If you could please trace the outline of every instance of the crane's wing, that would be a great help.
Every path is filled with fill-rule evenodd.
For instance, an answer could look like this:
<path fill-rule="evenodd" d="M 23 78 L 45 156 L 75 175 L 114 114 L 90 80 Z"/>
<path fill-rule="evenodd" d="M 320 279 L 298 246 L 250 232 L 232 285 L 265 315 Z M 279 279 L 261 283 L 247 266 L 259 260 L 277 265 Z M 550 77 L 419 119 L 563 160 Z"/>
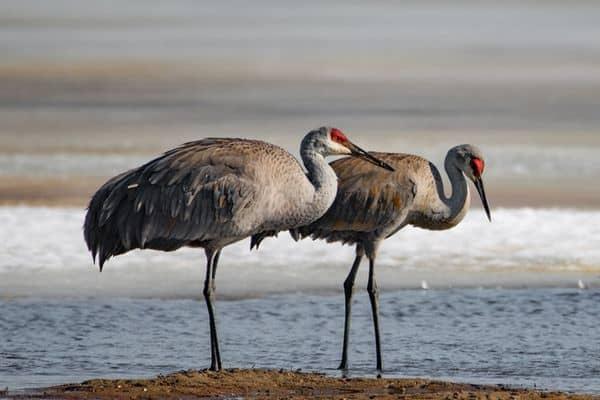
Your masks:
<path fill-rule="evenodd" d="M 353 242 L 357 232 L 374 232 L 384 227 L 392 221 L 402 215 L 410 207 L 415 195 L 415 185 L 406 174 L 407 164 L 413 156 L 401 154 L 372 152 L 371 154 L 393 166 L 397 170 L 393 172 L 385 171 L 361 160 L 349 157 L 340 159 L 330 163 L 339 178 L 337 195 L 334 203 L 323 217 L 308 226 L 300 228 L 297 233 L 292 231 L 292 235 L 310 236 L 334 241 L 339 240 L 346 242 Z"/>
<path fill-rule="evenodd" d="M 115 177 L 107 182 L 93 197 L 89 206 L 84 227 L 85 239 L 94 258 L 98 255 L 100 268 L 110 256 L 121 254 L 135 248 L 150 248 L 168 251 L 193 243 L 199 243 L 220 237 L 234 237 L 244 229 L 232 222 L 232 216 L 241 214 L 252 204 L 260 190 L 256 181 L 253 159 L 257 150 L 269 144 L 263 142 L 239 139 L 210 138 L 185 144 L 166 153 L 142 166 Z"/>

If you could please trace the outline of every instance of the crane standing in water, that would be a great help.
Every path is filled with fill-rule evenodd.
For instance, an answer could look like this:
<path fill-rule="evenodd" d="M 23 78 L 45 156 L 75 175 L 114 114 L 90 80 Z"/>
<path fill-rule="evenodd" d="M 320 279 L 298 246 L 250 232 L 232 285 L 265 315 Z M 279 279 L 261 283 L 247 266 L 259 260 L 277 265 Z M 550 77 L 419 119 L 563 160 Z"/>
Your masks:
<path fill-rule="evenodd" d="M 108 258 L 139 248 L 172 251 L 185 246 L 204 248 L 207 260 L 206 275 L 203 292 L 209 313 L 211 344 L 211 370 L 218 370 L 222 368 L 219 348 L 213 302 L 217 264 L 223 247 L 251 236 L 251 247 L 258 247 L 265 237 L 274 236 L 277 232 L 309 224 L 324 214 L 334 201 L 337 187 L 337 176 L 325 160 L 325 156 L 349 154 L 369 161 L 383 168 L 394 171 L 389 165 L 377 159 L 355 145 L 338 129 L 323 127 L 307 134 L 302 141 L 300 152 L 307 174 L 293 156 L 281 148 L 265 142 L 245 139 L 210 138 L 184 144 L 143 165 L 112 178 L 95 193 L 90 202 L 84 225 L 84 238 L 94 259 L 98 259 L 100 271 Z"/>
<path fill-rule="evenodd" d="M 359 266 L 364 254 L 369 260 L 368 291 L 372 310 L 376 344 L 377 370 L 382 370 L 382 362 L 378 312 L 378 289 L 375 277 L 375 259 L 381 242 L 407 225 L 433 230 L 451 229 L 462 220 L 470 205 L 469 191 L 465 175 L 475 184 L 487 215 L 491 219 L 482 179 L 484 160 L 479 149 L 471 145 L 460 145 L 448 150 L 444 165 L 452 187 L 452 195 L 448 198 L 444 192 L 443 182 L 437 168 L 427 160 L 413 155 L 390 153 L 371 153 L 371 155 L 390 164 L 396 171 L 392 173 L 382 173 L 378 170 L 349 158 L 332 161 L 331 166 L 339 177 L 338 190 L 334 203 L 324 216 L 307 226 L 290 231 L 294 239 L 310 236 L 314 239 L 324 239 L 329 242 L 339 242 L 356 245 L 356 258 L 344 283 L 345 301 L 345 318 L 343 348 L 340 369 L 347 369 L 348 363 L 347 353 L 349 337 L 353 288 Z"/>

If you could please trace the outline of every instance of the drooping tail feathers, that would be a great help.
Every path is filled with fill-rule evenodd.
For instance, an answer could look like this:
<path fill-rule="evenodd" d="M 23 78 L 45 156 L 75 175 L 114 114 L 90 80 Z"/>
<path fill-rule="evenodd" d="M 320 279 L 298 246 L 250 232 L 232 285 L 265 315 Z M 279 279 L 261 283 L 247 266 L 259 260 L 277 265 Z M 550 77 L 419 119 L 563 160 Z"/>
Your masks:
<path fill-rule="evenodd" d="M 133 226 L 132 221 L 126 221 L 127 217 L 135 217 L 136 213 L 130 213 L 127 204 L 121 204 L 123 199 L 127 196 L 126 188 L 130 171 L 113 178 L 104 184 L 94 195 L 89 204 L 84 224 L 84 239 L 95 263 L 97 259 L 101 272 L 105 262 L 111 257 L 125 252 L 133 248 L 133 240 L 122 241 L 122 236 L 120 230 L 129 226 Z"/>

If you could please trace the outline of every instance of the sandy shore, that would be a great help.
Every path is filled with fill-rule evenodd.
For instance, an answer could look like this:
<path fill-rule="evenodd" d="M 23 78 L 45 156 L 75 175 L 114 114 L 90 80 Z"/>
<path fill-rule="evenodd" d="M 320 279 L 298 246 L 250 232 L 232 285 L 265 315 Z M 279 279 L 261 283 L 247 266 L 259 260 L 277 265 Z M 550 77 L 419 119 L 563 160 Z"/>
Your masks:
<path fill-rule="evenodd" d="M 423 399 L 503 399 L 600 399 L 599 395 L 581 395 L 525 389 L 516 389 L 503 386 L 474 385 L 418 379 L 333 378 L 321 374 L 284 371 L 254 370 L 239 370 L 233 369 L 217 373 L 206 371 L 184 371 L 145 380 L 106 380 L 102 379 L 87 381 L 80 384 L 70 384 L 23 393 L 0 393 L 2 397 L 9 399 L 49 399 L 154 399 L 229 398 L 281 398 L 294 399 L 317 398 L 348 399 L 393 399 L 400 398 Z"/>
<path fill-rule="evenodd" d="M 18 177 L 9 176 L 0 178 L 0 206 L 20 205 L 45 206 L 64 206 L 85 208 L 93 194 L 109 177 L 84 177 L 80 176 L 58 177 Z M 544 183 L 537 185 L 527 182 L 520 185 L 513 183 L 501 183 L 493 185 L 488 185 L 488 197 L 493 200 L 494 207 L 559 207 L 589 209 L 596 209 L 600 204 L 600 187 L 592 187 L 584 185 L 578 181 L 572 181 L 553 186 Z"/>

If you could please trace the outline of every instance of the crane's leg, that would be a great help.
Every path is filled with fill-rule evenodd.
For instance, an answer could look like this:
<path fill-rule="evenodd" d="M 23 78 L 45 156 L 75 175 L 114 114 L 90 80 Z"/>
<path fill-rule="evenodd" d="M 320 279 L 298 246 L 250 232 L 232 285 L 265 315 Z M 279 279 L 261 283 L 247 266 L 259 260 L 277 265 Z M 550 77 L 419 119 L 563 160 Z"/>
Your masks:
<path fill-rule="evenodd" d="M 217 266 L 215 261 L 218 261 L 218 255 L 220 254 L 220 250 L 216 251 L 206 249 L 207 264 L 207 268 L 203 294 L 206 302 L 209 315 L 211 342 L 211 365 L 210 370 L 217 371 L 221 369 L 221 364 L 216 325 L 215 310 L 213 302 L 214 302 L 214 296 L 215 288 L 214 279 L 216 267 Z"/>
<path fill-rule="evenodd" d="M 341 362 L 338 369 L 345 370 L 348 368 L 348 357 L 347 357 L 351 319 L 351 311 L 353 291 L 354 284 L 357 272 L 364 253 L 361 245 L 357 243 L 356 252 L 356 257 L 349 273 L 344 283 L 345 303 L 345 311 L 344 334 L 342 356 Z"/>
<path fill-rule="evenodd" d="M 378 315 L 379 311 L 379 292 L 377 284 L 375 280 L 375 257 L 374 254 L 369 256 L 369 276 L 367 289 L 371 304 L 375 335 L 377 363 L 377 370 L 382 371 L 382 365 L 381 346 L 379 324 L 379 319 Z"/>
<path fill-rule="evenodd" d="M 218 264 L 221 253 L 221 249 L 219 249 L 215 254 L 214 256 L 212 273 L 213 291 L 215 288 L 215 280 L 217 268 L 217 264 Z"/>
<path fill-rule="evenodd" d="M 213 261 L 212 276 L 212 289 L 213 293 L 216 292 L 216 278 L 215 280 L 217 268 L 221 253 L 221 248 L 216 253 Z M 215 323 L 215 330 L 214 339 L 215 337 L 214 345 L 217 362 L 217 366 L 218 370 L 222 370 L 222 365 L 219 345 L 219 341 L 217 336 L 216 325 L 216 320 Z"/>

